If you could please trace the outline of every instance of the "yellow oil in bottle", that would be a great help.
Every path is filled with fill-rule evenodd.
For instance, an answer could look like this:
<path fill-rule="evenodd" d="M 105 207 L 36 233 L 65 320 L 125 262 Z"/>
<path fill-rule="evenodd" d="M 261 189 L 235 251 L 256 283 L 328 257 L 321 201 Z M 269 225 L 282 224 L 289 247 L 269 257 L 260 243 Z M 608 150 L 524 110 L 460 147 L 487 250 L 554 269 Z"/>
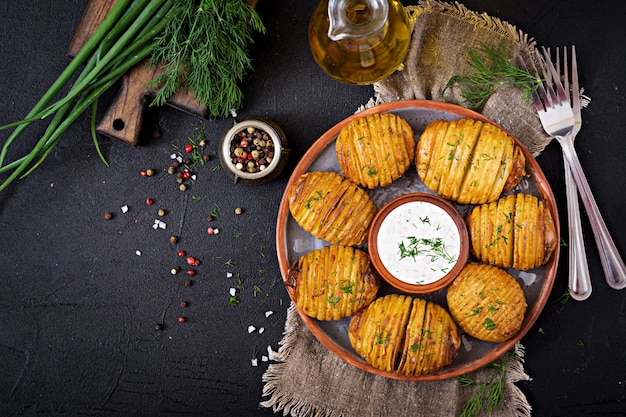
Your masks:
<path fill-rule="evenodd" d="M 334 79 L 351 84 L 371 84 L 386 77 L 399 68 L 405 57 L 410 43 L 410 26 L 407 15 L 400 1 L 394 0 L 389 0 L 388 16 L 382 28 L 373 33 L 368 33 L 361 37 L 354 37 L 337 40 L 332 40 L 328 33 L 330 22 L 328 14 L 328 0 L 322 0 L 312 16 L 309 28 L 309 41 L 312 53 L 319 66 Z M 367 1 L 359 0 L 347 0 L 344 12 L 349 23 L 358 29 L 369 21 L 374 13 L 369 6 Z"/>

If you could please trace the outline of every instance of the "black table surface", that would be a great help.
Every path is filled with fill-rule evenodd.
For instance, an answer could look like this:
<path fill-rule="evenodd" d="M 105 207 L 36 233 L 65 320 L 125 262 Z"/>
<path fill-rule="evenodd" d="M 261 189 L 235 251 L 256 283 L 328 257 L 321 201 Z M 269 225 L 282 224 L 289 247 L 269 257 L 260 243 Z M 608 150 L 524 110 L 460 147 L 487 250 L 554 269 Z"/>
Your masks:
<path fill-rule="evenodd" d="M 102 137 L 99 142 L 111 167 L 100 162 L 90 137 L 88 115 L 81 116 L 38 170 L 0 193 L 0 415 L 47 416 L 176 416 L 268 416 L 274 413 L 260 407 L 263 374 L 269 363 L 261 360 L 268 347 L 278 350 L 289 300 L 281 280 L 275 249 L 276 213 L 289 173 L 310 145 L 329 128 L 351 114 L 374 94 L 370 86 L 350 86 L 331 80 L 315 64 L 308 48 L 307 26 L 316 1 L 262 0 L 258 8 L 268 32 L 258 36 L 251 52 L 254 68 L 241 84 L 246 101 L 236 117 L 267 116 L 284 128 L 292 150 L 287 168 L 279 179 L 261 187 L 234 186 L 215 158 L 198 168 L 196 182 L 184 193 L 166 172 L 174 146 L 204 133 L 210 150 L 215 150 L 223 130 L 234 123 L 231 118 L 205 121 L 167 106 L 147 110 L 139 147 Z M 626 117 L 625 2 L 531 0 L 519 2 L 466 0 L 466 7 L 509 21 L 544 46 L 577 45 L 582 86 L 593 101 L 583 113 L 583 128 L 576 142 L 580 158 L 600 208 L 621 252 L 626 254 L 626 194 L 623 189 L 626 176 Z M 626 292 L 609 289 L 606 283 L 586 216 L 582 216 L 594 291 L 586 302 L 562 301 L 567 289 L 567 254 L 564 250 L 550 300 L 533 328 L 522 340 L 526 350 L 525 368 L 533 380 L 517 384 L 529 399 L 535 416 L 617 416 L 626 413 Z M 0 8 L 0 125 L 23 117 L 68 62 L 66 51 L 87 2 L 73 0 L 5 1 Z M 566 224 L 562 159 L 558 144 L 551 144 L 538 159 L 556 195 L 562 226 Z M 169 270 L 184 263 L 175 250 L 183 249 L 201 261 L 191 287 L 184 286 L 184 274 L 172 275 Z M 38 127 L 20 139 L 13 149 L 27 150 L 44 127 Z M 166 230 L 152 228 L 158 207 L 166 210 Z M 240 277 L 239 305 L 231 306 L 229 291 Z M 101 115 L 115 93 L 110 91 L 100 100 Z M 139 171 L 149 168 L 157 170 L 153 177 L 143 178 Z M 209 225 L 220 229 L 219 235 L 207 235 Z M 175 247 L 169 243 L 170 234 L 181 238 Z M 207 218 L 215 210 L 219 215 L 210 224 Z M 104 220 L 104 212 L 114 213 L 112 220 Z"/>

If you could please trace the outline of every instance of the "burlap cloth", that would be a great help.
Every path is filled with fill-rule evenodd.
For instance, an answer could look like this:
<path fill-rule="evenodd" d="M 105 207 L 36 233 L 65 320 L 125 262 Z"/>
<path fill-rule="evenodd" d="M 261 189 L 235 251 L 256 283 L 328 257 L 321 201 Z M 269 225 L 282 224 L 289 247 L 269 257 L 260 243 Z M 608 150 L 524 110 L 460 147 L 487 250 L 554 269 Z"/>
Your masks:
<path fill-rule="evenodd" d="M 264 388 L 261 406 L 296 417 L 330 417 L 459 416 L 466 402 L 473 394 L 476 386 L 464 386 L 455 378 L 441 381 L 413 382 L 394 380 L 373 375 L 349 365 L 333 354 L 315 338 L 302 321 L 293 305 L 288 310 L 284 334 L 278 353 L 263 376 Z M 512 25 L 487 15 L 471 11 L 459 3 L 451 4 L 430 0 L 421 0 L 417 6 L 406 7 L 414 24 L 411 44 L 403 69 L 374 85 L 375 98 L 368 105 L 407 99 L 426 99 L 466 105 L 455 87 L 443 93 L 444 86 L 452 76 L 469 74 L 472 70 L 467 63 L 467 50 L 486 47 L 496 47 L 504 41 L 512 61 L 534 47 L 534 42 Z M 550 141 L 543 130 L 535 110 L 531 103 L 515 87 L 503 87 L 494 93 L 478 111 L 501 125 L 524 143 L 533 155 L 538 155 Z M 502 417 L 527 417 L 531 415 L 531 406 L 515 382 L 530 379 L 523 369 L 523 347 L 519 342 L 514 349 L 520 360 L 508 362 L 503 407 L 492 416 Z M 487 367 L 470 373 L 469 377 L 477 381 L 486 381 L 495 370 Z"/>

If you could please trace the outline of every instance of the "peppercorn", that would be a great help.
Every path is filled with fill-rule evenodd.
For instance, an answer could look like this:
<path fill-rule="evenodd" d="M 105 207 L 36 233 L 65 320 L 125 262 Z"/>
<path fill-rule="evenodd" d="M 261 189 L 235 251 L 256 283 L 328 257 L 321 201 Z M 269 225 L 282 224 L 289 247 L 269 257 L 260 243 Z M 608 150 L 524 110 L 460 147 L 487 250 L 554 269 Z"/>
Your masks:
<path fill-rule="evenodd" d="M 186 301 L 181 301 L 180 303 L 180 307 L 183 308 L 189 307 L 188 306 L 188 302 Z"/>
<path fill-rule="evenodd" d="M 190 256 L 186 258 L 186 260 L 189 265 L 194 265 L 195 261 L 195 258 L 194 258 Z"/>
<path fill-rule="evenodd" d="M 195 276 L 196 275 L 196 271 L 192 269 L 188 269 L 190 270 L 187 270 L 187 275 L 191 277 Z"/>
<path fill-rule="evenodd" d="M 112 219 L 113 216 L 111 212 L 105 212 L 104 217 L 105 220 L 109 220 Z"/>
<path fill-rule="evenodd" d="M 157 129 L 154 129 L 152 132 L 152 137 L 155 139 L 157 139 L 161 137 L 161 131 Z"/>
<path fill-rule="evenodd" d="M 184 286 L 187 287 L 189 287 L 193 285 L 193 281 L 191 280 L 185 280 L 184 282 Z"/>
<path fill-rule="evenodd" d="M 160 216 L 164 216 L 166 213 L 167 212 L 163 209 L 159 209 L 157 213 L 159 217 Z"/>
<path fill-rule="evenodd" d="M 173 166 L 169 166 L 171 167 L 168 167 L 168 174 L 173 175 L 176 171 L 176 170 Z"/>
<path fill-rule="evenodd" d="M 214 217 L 210 215 L 207 217 L 207 221 L 213 221 L 214 219 Z"/>
<path fill-rule="evenodd" d="M 141 170 L 140 173 L 141 176 L 143 177 L 147 177 L 147 171 L 145 170 Z"/>
<path fill-rule="evenodd" d="M 178 236 L 172 235 L 169 240 L 171 244 L 177 244 L 179 240 Z"/>
<path fill-rule="evenodd" d="M 154 175 L 155 173 L 154 169 L 150 168 L 146 170 L 146 175 L 149 177 Z"/>
<path fill-rule="evenodd" d="M 207 143 L 205 139 L 202 139 L 201 141 L 200 139 L 199 146 L 203 147 L 206 146 L 206 142 Z"/>
<path fill-rule="evenodd" d="M 207 154 L 203 155 L 203 160 L 206 162 L 210 161 L 211 158 L 210 155 L 205 155 Z"/>
<path fill-rule="evenodd" d="M 238 215 L 242 214 L 243 211 L 241 207 L 239 207 L 235 208 L 235 211 L 234 211 L 236 215 Z"/>
<path fill-rule="evenodd" d="M 180 190 L 181 191 L 185 191 L 187 188 L 185 184 L 180 184 L 179 188 Z"/>
<path fill-rule="evenodd" d="M 153 204 L 153 200 L 149 198 L 147 200 L 146 198 L 146 203 L 147 205 L 151 205 Z"/>
<path fill-rule="evenodd" d="M 180 270 L 180 267 L 174 267 L 176 268 L 172 268 L 170 272 L 171 272 L 172 275 L 176 275 Z"/>
<path fill-rule="evenodd" d="M 154 330 L 161 331 L 163 329 L 163 325 L 159 323 L 157 323 L 158 324 L 155 324 L 154 328 L 156 329 Z"/>
<path fill-rule="evenodd" d="M 183 250 L 179 250 L 178 253 L 177 253 L 179 257 L 183 257 L 186 256 L 186 252 Z"/>
<path fill-rule="evenodd" d="M 181 323 L 185 323 L 186 321 L 186 317 L 182 316 L 178 317 L 178 322 Z"/>

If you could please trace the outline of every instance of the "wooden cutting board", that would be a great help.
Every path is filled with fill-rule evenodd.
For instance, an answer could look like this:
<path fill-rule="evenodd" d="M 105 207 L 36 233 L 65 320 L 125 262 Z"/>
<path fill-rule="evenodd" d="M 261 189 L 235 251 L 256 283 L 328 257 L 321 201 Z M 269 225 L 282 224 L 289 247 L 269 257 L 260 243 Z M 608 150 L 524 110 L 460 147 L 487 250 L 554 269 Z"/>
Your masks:
<path fill-rule="evenodd" d="M 144 110 L 157 91 L 146 87 L 147 83 L 160 74 L 161 70 L 155 67 L 149 67 L 147 61 L 139 63 L 122 77 L 120 91 L 97 126 L 96 131 L 101 134 L 124 142 L 132 146 L 137 146 L 143 118 Z M 94 32 L 115 3 L 115 0 L 90 0 L 84 12 L 78 27 L 68 49 L 68 55 L 73 58 Z M 182 88 L 168 100 L 167 104 L 178 109 L 200 117 L 205 117 L 208 111 L 207 107 L 200 104 L 189 90 Z"/>

